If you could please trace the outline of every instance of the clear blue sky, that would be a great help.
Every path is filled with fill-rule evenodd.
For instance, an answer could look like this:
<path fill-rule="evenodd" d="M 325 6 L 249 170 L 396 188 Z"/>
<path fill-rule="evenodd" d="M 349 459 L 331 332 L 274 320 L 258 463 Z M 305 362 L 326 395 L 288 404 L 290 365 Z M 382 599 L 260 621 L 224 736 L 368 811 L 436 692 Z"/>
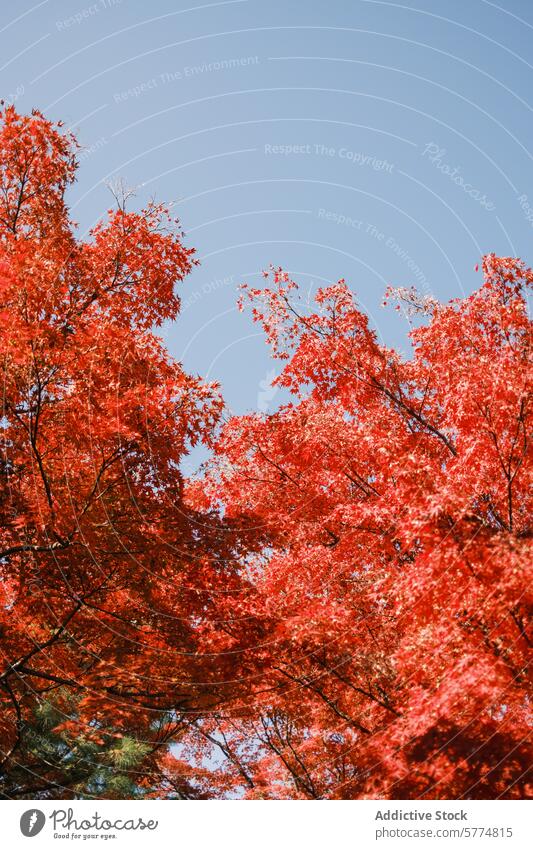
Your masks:
<path fill-rule="evenodd" d="M 272 263 L 286 267 L 307 289 L 344 276 L 386 341 L 405 347 L 405 321 L 379 307 L 386 284 L 417 285 L 443 300 L 469 292 L 481 282 L 473 270 L 481 252 L 520 255 L 531 263 L 533 200 L 531 137 L 533 70 L 530 60 L 533 31 L 533 5 L 527 0 L 414 0 L 403 3 L 372 0 L 293 1 L 237 0 L 207 4 L 190 0 L 95 0 L 46 0 L 39 2 L 2 3 L 0 27 L 3 96 L 23 112 L 35 106 L 76 130 L 84 147 L 78 181 L 70 196 L 74 215 L 83 234 L 111 203 L 105 182 L 120 177 L 137 188 L 139 205 L 151 195 L 172 203 L 202 263 L 182 286 L 183 309 L 180 321 L 164 329 L 167 344 L 188 369 L 221 381 L 229 405 L 237 411 L 272 408 L 278 401 L 268 387 L 272 366 L 259 329 L 234 308 L 240 281 L 259 282 L 262 269 Z"/>

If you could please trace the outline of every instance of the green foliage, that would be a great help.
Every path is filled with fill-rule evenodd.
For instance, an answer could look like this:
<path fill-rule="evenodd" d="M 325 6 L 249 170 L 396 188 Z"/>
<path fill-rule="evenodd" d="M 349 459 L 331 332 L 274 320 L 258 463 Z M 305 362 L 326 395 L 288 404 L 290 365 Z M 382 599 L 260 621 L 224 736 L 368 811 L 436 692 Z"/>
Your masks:
<path fill-rule="evenodd" d="M 5 798 L 37 798 L 50 799 L 73 798 L 140 798 L 144 794 L 137 784 L 143 775 L 142 764 L 152 748 L 132 736 L 119 736 L 106 729 L 100 744 L 82 735 L 76 737 L 58 728 L 65 719 L 64 710 L 60 710 L 57 696 L 55 700 L 41 700 L 34 712 L 32 722 L 23 725 L 21 729 L 21 742 L 11 761 L 9 770 L 0 777 L 0 797 Z M 74 715 L 76 708 L 76 699 L 68 695 L 68 704 Z M 65 697 L 62 693 L 62 706 Z"/>

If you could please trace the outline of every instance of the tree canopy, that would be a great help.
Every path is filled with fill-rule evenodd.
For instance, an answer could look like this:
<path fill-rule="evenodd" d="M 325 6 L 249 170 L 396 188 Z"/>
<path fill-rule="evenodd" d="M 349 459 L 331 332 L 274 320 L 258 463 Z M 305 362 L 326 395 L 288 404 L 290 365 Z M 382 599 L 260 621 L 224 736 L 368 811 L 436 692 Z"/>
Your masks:
<path fill-rule="evenodd" d="M 531 649 L 531 358 L 527 293 L 533 274 L 518 258 L 483 257 L 483 285 L 470 296 L 443 304 L 408 289 L 386 292 L 413 316 L 409 357 L 381 343 L 344 280 L 321 289 L 310 306 L 284 271 L 273 269 L 263 288 L 243 288 L 241 307 L 249 304 L 283 370 L 277 380 L 291 398 L 274 413 L 225 417 L 218 387 L 188 373 L 169 355 L 156 331 L 161 322 L 178 317 L 180 285 L 196 262 L 176 222 L 160 203 L 132 213 L 122 199 L 84 239 L 78 237 L 64 197 L 76 174 L 76 140 L 37 111 L 22 117 L 10 106 L 0 116 L 0 350 L 2 378 L 0 481 L 0 791 L 4 798 L 140 797 L 197 798 L 520 798 L 531 792 L 531 684 L 527 666 Z M 211 451 L 201 475 L 185 479 L 181 460 L 200 441 Z"/>

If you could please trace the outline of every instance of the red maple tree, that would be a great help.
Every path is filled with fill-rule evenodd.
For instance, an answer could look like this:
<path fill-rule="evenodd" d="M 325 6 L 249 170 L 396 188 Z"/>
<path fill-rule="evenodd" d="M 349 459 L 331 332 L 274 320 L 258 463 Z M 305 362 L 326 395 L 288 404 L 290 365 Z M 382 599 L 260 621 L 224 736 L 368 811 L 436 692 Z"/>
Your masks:
<path fill-rule="evenodd" d="M 215 387 L 189 375 L 171 359 L 152 328 L 176 316 L 180 303 L 174 287 L 192 269 L 193 251 L 184 247 L 175 223 L 164 208 L 153 203 L 140 213 L 129 212 L 121 202 L 85 239 L 77 239 L 64 196 L 75 175 L 76 140 L 36 112 L 24 118 L 9 107 L 0 116 L 0 363 L 2 382 L 0 489 L 0 791 L 8 796 L 124 793 L 128 781 L 111 786 L 119 764 L 136 764 L 133 784 L 193 795 L 198 791 L 188 784 L 186 763 L 170 787 L 160 767 L 170 740 L 180 736 L 206 710 L 212 709 L 229 689 L 231 656 L 220 656 L 215 669 L 209 636 L 220 596 L 237 582 L 230 531 L 221 536 L 217 517 L 197 516 L 184 502 L 180 462 L 191 444 L 209 440 L 222 405 Z"/>
<path fill-rule="evenodd" d="M 483 259 L 484 285 L 470 296 L 444 305 L 410 291 L 391 292 L 418 318 L 411 332 L 412 358 L 381 345 L 344 281 L 318 291 L 314 310 L 298 299 L 297 286 L 281 271 L 274 271 L 271 287 L 244 290 L 276 356 L 285 363 L 276 384 L 288 388 L 294 399 L 274 414 L 237 416 L 228 423 L 218 443 L 212 474 L 190 491 L 199 505 L 207 495 L 224 506 L 225 516 L 254 526 L 259 548 L 250 564 L 256 592 L 249 611 L 269 622 L 269 641 L 257 649 L 265 672 L 243 704 L 243 723 L 233 731 L 234 745 L 244 751 L 250 798 L 516 798 L 531 792 L 531 680 L 527 670 L 531 644 L 531 476 L 529 430 L 531 418 L 530 326 L 525 295 L 533 275 L 519 260 L 488 255 Z"/>

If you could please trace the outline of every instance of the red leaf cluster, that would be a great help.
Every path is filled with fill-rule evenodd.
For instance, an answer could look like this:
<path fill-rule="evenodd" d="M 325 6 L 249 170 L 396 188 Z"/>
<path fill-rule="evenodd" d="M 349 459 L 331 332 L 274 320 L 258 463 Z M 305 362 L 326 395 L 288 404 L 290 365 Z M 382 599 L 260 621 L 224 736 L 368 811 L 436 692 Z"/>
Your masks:
<path fill-rule="evenodd" d="M 278 269 L 263 289 L 244 289 L 240 306 L 249 303 L 283 369 L 277 380 L 292 399 L 273 414 L 234 416 L 222 427 L 218 388 L 189 375 L 169 356 L 153 328 L 179 313 L 175 284 L 190 272 L 194 259 L 164 207 L 154 204 L 135 214 L 121 204 L 83 240 L 77 239 L 64 196 L 75 175 L 75 141 L 37 112 L 24 118 L 8 107 L 0 116 L 0 365 L 2 375 L 0 442 L 0 789 L 7 796 L 83 794 L 66 780 L 67 766 L 41 755 L 30 733 L 38 709 L 51 702 L 62 718 L 50 732 L 76 749 L 82 742 L 111 751 L 117 762 L 127 762 L 131 737 L 141 746 L 143 764 L 130 776 L 141 796 L 192 798 L 520 798 L 531 792 L 531 684 L 527 669 L 531 647 L 531 362 L 526 293 L 533 275 L 518 259 L 485 256 L 483 286 L 469 297 L 442 304 L 408 290 L 389 291 L 419 317 L 409 358 L 381 344 L 344 280 L 319 290 L 312 306 L 299 299 L 297 285 Z M 179 466 L 190 445 L 201 440 L 213 450 L 204 476 L 185 481 Z"/>

